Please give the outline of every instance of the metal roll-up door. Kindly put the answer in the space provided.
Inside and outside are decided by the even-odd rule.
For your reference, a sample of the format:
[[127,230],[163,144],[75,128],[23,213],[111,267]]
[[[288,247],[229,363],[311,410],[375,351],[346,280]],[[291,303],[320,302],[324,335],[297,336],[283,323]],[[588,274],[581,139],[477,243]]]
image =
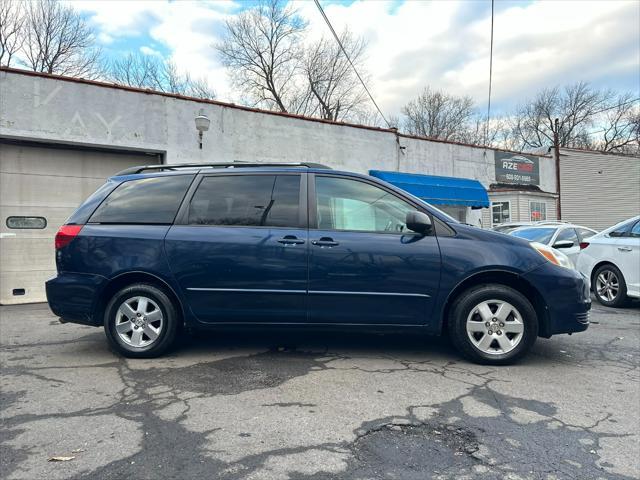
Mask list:
[[61,147],[57,145],[20,143],[0,140],[0,304],[32,303],[46,301],[44,286],[45,281],[55,275],[54,238],[59,227],[74,210],[110,176],[125,168],[137,165],[153,164],[161,162],[161,155],[135,152],[117,152]]

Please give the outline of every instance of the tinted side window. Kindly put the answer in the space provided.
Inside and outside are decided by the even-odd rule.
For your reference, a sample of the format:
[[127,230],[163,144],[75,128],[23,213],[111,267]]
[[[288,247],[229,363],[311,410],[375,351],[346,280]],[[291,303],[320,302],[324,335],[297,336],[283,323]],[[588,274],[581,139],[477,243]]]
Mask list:
[[203,179],[194,195],[189,208],[188,224],[213,225],[260,226],[289,227],[300,226],[299,211],[300,175],[237,175],[235,176],[210,176]]
[[416,210],[413,206],[380,188],[361,181],[342,178],[317,176],[316,181],[317,211],[318,229],[378,232],[393,232],[398,233],[406,230],[405,220],[407,212]]
[[630,232],[630,236],[635,237],[640,237],[640,221],[639,221],[635,223]]
[[557,242],[560,241],[571,241],[575,244],[579,243],[577,235],[574,229],[572,228],[568,228],[560,231],[555,241]]
[[110,193],[115,189],[117,184],[112,181],[108,181],[100,187],[89,197],[78,208],[65,222],[65,224],[83,224],[87,222],[96,208],[104,199]]
[[149,178],[127,181],[118,186],[97,209],[91,217],[90,222],[105,223],[168,224],[172,223],[186,191],[193,178],[193,175],[178,175]]

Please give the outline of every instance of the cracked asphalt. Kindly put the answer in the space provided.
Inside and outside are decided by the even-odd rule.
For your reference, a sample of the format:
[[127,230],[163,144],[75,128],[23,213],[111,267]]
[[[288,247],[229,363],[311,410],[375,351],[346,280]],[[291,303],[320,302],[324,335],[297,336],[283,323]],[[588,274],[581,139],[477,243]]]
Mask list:
[[[126,360],[109,352],[102,329],[58,323],[45,304],[0,307],[1,387],[0,477],[4,479],[425,479],[628,479],[640,477],[640,308],[610,309],[594,304],[591,327],[585,333],[539,341],[523,363],[509,367],[476,366],[461,359],[445,341],[416,335],[389,335],[308,331],[228,332],[200,334],[186,339],[167,357],[151,360]],[[51,456],[74,457],[65,462],[48,462]]]

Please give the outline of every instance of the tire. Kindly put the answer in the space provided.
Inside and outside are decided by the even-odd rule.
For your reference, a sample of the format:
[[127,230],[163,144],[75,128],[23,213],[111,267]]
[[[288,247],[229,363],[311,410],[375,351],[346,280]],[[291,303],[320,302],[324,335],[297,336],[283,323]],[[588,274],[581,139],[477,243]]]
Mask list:
[[534,308],[525,296],[512,288],[498,284],[485,284],[468,289],[456,298],[452,306],[448,320],[448,332],[452,343],[464,357],[475,363],[491,365],[507,365],[515,362],[524,356],[534,344],[538,335],[538,319]]
[[116,293],[109,302],[105,310],[104,325],[105,332],[111,346],[117,353],[130,358],[153,358],[162,355],[174,344],[179,328],[179,317],[177,308],[165,292],[153,285],[138,283],[126,287]]
[[595,272],[593,276],[592,287],[593,292],[598,302],[607,307],[623,307],[627,302],[627,288],[625,280],[622,274],[618,268],[611,264],[606,264],[599,267]]

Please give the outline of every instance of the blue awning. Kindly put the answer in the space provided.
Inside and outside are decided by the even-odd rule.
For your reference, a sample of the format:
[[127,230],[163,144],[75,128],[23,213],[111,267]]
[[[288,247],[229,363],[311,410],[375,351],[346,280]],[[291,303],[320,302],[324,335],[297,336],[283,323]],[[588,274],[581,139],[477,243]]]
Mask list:
[[490,207],[490,203],[487,192],[480,182],[472,179],[414,174],[386,171],[370,170],[369,174],[402,189],[427,202],[438,205],[449,205],[468,206],[474,208]]

